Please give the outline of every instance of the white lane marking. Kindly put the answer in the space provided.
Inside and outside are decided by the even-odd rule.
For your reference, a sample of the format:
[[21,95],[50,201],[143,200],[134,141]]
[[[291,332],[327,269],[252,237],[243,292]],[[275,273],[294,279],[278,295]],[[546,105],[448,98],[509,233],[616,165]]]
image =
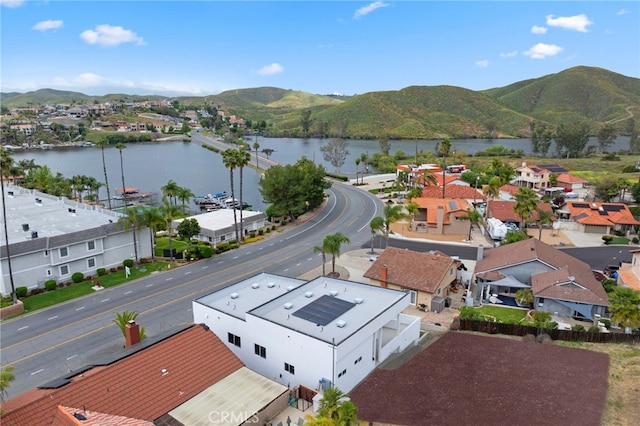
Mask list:
[[203,266],[202,269],[206,269],[209,267],[207,266]]
[[153,286],[153,283],[149,284],[148,284],[144,287],[148,287],[146,288]]
[[78,356],[77,355],[77,354],[74,355],[66,358],[66,360],[70,360]]
[[58,318],[58,316],[54,316],[50,318],[48,318],[49,321],[54,319]]
[[101,300],[101,303],[103,303],[110,300],[108,297],[107,299]]
[[124,295],[128,295],[128,294],[132,293],[132,291],[128,291],[124,293]]
[[20,328],[18,328],[18,332],[19,331],[29,328],[28,324],[27,326],[24,326]]
[[43,371],[44,371],[44,369],[40,369],[40,370],[35,371],[30,374],[33,375],[34,375],[39,373]]
[[283,271],[286,272],[290,269],[288,268],[287,268]]
[[235,256],[231,259],[236,259],[240,256]]
[[185,275],[191,274],[192,271],[188,271],[184,273],[186,274]]
[[297,263],[296,266],[300,266],[301,264],[302,263]]
[[77,311],[82,310],[86,308],[84,307],[80,307],[75,310]]
[[173,280],[173,277],[170,277],[165,279],[168,280],[166,281]]

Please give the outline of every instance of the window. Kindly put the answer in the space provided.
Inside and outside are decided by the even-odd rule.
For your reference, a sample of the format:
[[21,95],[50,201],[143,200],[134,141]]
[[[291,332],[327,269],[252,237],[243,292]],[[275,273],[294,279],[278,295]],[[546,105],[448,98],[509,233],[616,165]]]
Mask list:
[[338,374],[338,376],[339,378],[346,374],[347,370],[345,368],[343,371]]
[[257,344],[254,345],[254,350],[255,354],[261,357],[266,359],[266,348]]
[[61,265],[59,268],[60,275],[63,276],[68,275],[69,273],[69,266],[67,265]]
[[362,361],[362,356],[361,356],[354,361],[354,365]]
[[88,260],[87,258],[87,263],[88,269],[95,268],[96,264],[96,262],[95,258],[89,258]]
[[44,257],[48,257],[49,256],[49,252],[48,250],[44,250]]
[[416,291],[411,290],[409,291],[410,295],[410,303],[413,305],[417,304],[416,303],[417,295]]
[[287,363],[284,364],[285,371],[286,371],[293,375],[295,374],[295,368],[294,366]]
[[438,288],[437,291],[437,295],[440,295],[441,293],[441,288]]
[[95,242],[96,241],[88,241],[87,244],[87,250],[90,251],[95,250],[96,247]]
[[228,333],[228,342],[238,347],[241,347],[241,338],[231,333]]
[[68,248],[66,247],[64,247],[59,249],[59,253],[60,257],[65,257],[69,256]]
[[225,235],[223,235],[220,237],[220,241],[225,241],[226,237],[225,239]]
[[52,274],[52,273],[51,269],[47,269],[46,271],[46,275],[49,276],[53,275]]

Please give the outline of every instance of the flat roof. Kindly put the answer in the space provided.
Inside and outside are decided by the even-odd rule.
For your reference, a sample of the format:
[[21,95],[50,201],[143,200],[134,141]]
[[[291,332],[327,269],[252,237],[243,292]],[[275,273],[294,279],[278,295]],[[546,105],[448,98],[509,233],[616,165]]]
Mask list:
[[[95,228],[111,223],[117,222],[122,215],[98,206],[84,204],[64,198],[41,193],[12,185],[5,185],[4,191],[6,206],[8,235],[10,244],[20,243],[32,239],[32,233],[37,232],[39,238],[46,237],[52,237]],[[0,245],[5,245],[4,237]]]
[[[185,219],[196,219],[202,229],[213,230],[222,230],[234,225],[233,209],[221,209],[192,216],[174,221],[175,224],[179,223]],[[248,219],[255,218],[258,216],[266,217],[266,215],[262,212],[257,211],[243,210],[243,223]],[[239,211],[237,211],[236,216],[239,222]]]
[[207,424],[213,423],[217,425],[236,426],[244,423],[282,394],[288,392],[288,388],[259,374],[252,371],[246,367],[242,367],[189,400],[167,413],[184,425]]

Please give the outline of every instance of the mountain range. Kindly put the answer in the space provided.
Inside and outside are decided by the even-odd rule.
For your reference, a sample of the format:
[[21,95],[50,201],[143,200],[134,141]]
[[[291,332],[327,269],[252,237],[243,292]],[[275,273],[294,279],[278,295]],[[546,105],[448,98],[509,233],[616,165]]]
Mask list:
[[[529,135],[531,122],[545,123],[552,128],[560,124],[588,123],[595,133],[599,127],[606,123],[614,126],[619,133],[629,132],[631,119],[640,114],[640,79],[626,76],[601,68],[579,66],[541,77],[517,82],[504,87],[475,91],[453,86],[411,86],[395,91],[376,91],[353,96],[316,95],[300,91],[268,87],[229,90],[216,95],[172,98],[184,106],[215,106],[231,114],[254,121],[265,120],[275,132],[284,135],[301,136],[301,111],[311,111],[311,135],[322,122],[326,129],[341,125],[350,138],[376,138],[382,136],[393,138],[414,138],[525,137]],[[0,102],[7,107],[52,104],[88,103],[112,101],[137,101],[169,98],[162,96],[145,96],[118,94],[91,96],[76,92],[43,89],[26,93],[0,93]]]

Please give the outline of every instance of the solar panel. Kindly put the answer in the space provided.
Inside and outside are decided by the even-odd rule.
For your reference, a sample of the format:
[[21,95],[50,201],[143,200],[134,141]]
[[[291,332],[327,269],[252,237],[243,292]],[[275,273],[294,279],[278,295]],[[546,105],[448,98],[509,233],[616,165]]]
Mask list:
[[582,209],[586,208],[590,208],[589,204],[585,203],[572,203],[572,205],[574,208],[578,208]]
[[603,204],[602,206],[603,210],[611,212],[616,212],[624,210],[624,206],[620,205],[611,205]]
[[356,305],[357,304],[328,295],[324,295],[294,312],[293,315],[319,325],[324,326],[328,324]]
[[557,164],[538,164],[538,167],[543,168],[547,170],[552,173],[565,173],[569,171],[565,168]]
[[604,210],[598,210],[599,215],[604,216],[608,216],[608,212]]
[[578,220],[580,219],[589,216],[585,213],[583,212],[579,214],[574,217],[574,219]]

